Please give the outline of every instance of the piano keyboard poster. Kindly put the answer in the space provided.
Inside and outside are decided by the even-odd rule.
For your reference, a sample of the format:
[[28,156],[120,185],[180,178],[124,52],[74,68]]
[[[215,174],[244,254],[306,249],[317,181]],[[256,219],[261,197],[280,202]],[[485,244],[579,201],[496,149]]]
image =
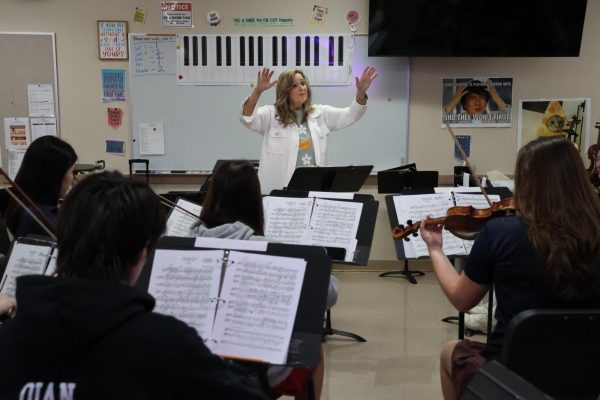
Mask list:
[[273,35],[224,35],[186,34],[177,36],[177,58],[178,84],[185,85],[246,85],[255,82],[258,72],[263,68],[267,67],[275,70],[275,76],[290,68],[299,68],[305,72],[312,86],[324,85],[331,86],[351,84],[353,79],[352,64],[354,37],[348,34],[329,34],[321,35],[299,34]]

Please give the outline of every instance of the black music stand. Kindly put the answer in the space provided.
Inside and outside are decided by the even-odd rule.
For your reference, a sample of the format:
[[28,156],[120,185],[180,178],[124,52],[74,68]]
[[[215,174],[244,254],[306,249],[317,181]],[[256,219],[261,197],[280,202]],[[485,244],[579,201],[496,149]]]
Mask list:
[[[331,199],[338,201],[346,201],[359,202],[363,203],[363,207],[356,236],[357,242],[356,250],[352,261],[344,261],[345,257],[345,250],[340,248],[326,247],[327,252],[334,262],[341,264],[358,265],[367,265],[370,253],[378,208],[379,202],[374,200],[373,195],[358,194],[354,194],[352,200],[346,199]],[[331,319],[331,310],[326,310],[323,331],[323,338],[333,335],[345,336],[353,339],[359,342],[366,342],[367,340],[361,336],[351,332],[333,329]],[[279,190],[272,190],[270,196],[281,197],[295,197],[304,198],[308,197],[309,192],[305,191]],[[325,195],[321,198],[328,198]]]
[[420,171],[405,169],[405,167],[400,167],[377,172],[378,181],[378,193],[399,193],[404,190],[409,189],[422,189],[436,187],[438,183],[438,171]]
[[296,169],[285,190],[317,191],[336,192],[355,192],[359,191],[373,168],[372,164],[364,166],[328,167],[301,167]]
[[[265,254],[287,257],[300,258],[306,260],[307,264],[289,347],[286,365],[294,367],[312,368],[317,365],[320,359],[322,327],[322,320],[325,309],[329,278],[331,271],[331,260],[327,255],[323,247],[269,243]],[[156,249],[189,250],[201,250],[205,249],[195,247],[196,238],[162,237],[157,244]],[[148,259],[136,284],[137,287],[147,290],[150,280],[154,256],[154,251]]]

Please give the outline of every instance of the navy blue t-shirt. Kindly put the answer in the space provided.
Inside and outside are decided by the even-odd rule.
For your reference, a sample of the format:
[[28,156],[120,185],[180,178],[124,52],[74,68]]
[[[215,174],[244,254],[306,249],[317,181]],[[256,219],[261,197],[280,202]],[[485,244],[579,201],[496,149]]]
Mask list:
[[542,259],[535,251],[528,238],[528,228],[521,218],[515,215],[510,215],[489,221],[478,235],[465,266],[464,271],[468,278],[477,283],[485,285],[494,284],[497,301],[495,316],[497,320],[497,324],[487,342],[482,354],[486,359],[498,359],[501,355],[503,342],[508,324],[515,315],[524,310],[536,308],[567,308],[596,307],[600,306],[600,299],[596,298],[583,302],[567,302],[559,299],[551,294],[545,282]]

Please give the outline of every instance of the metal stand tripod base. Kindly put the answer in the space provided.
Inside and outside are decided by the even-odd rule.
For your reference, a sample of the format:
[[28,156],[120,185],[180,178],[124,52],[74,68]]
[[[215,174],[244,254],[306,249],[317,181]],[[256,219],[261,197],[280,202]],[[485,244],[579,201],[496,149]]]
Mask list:
[[412,284],[418,284],[414,276],[424,276],[426,273],[419,271],[410,271],[408,267],[408,260],[404,259],[404,270],[400,271],[389,271],[379,274],[379,277],[383,277],[390,276],[400,275],[408,280]]
[[332,328],[331,319],[331,313],[329,309],[326,311],[325,326],[322,335],[322,339],[325,340],[327,336],[336,335],[347,337],[355,340],[359,342],[367,342],[367,340],[361,336],[350,332],[338,330]]

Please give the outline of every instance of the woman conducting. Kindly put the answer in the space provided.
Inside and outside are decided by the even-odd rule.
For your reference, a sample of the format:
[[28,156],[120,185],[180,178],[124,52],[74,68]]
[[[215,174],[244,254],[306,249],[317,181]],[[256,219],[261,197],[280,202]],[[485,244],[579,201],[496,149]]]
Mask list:
[[600,201],[592,186],[579,154],[571,142],[561,137],[542,137],[527,144],[519,151],[515,169],[515,214],[490,220],[478,235],[464,269],[459,276],[442,250],[441,226],[421,224],[421,235],[427,245],[436,276],[446,296],[458,310],[467,311],[479,302],[493,283],[497,299],[496,319],[497,324],[485,345],[467,340],[447,342],[441,354],[441,383],[445,400],[459,398],[473,376],[486,361],[496,359],[501,355],[506,329],[512,318],[521,311],[536,308],[576,308],[599,307],[600,300]]
[[[374,67],[366,67],[360,78],[356,77],[356,96],[348,108],[337,108],[325,105],[312,105],[311,90],[308,80],[301,70],[288,70],[282,73],[277,80],[271,80],[274,72],[266,67],[258,73],[257,83],[253,91],[243,104],[241,119],[242,124],[263,136],[258,177],[264,194],[274,189],[281,189],[287,185],[296,167],[326,165],[327,136],[330,132],[348,127],[360,119],[366,110],[367,96],[366,92],[377,75]],[[256,107],[261,94],[276,85],[276,99],[274,104]]]

